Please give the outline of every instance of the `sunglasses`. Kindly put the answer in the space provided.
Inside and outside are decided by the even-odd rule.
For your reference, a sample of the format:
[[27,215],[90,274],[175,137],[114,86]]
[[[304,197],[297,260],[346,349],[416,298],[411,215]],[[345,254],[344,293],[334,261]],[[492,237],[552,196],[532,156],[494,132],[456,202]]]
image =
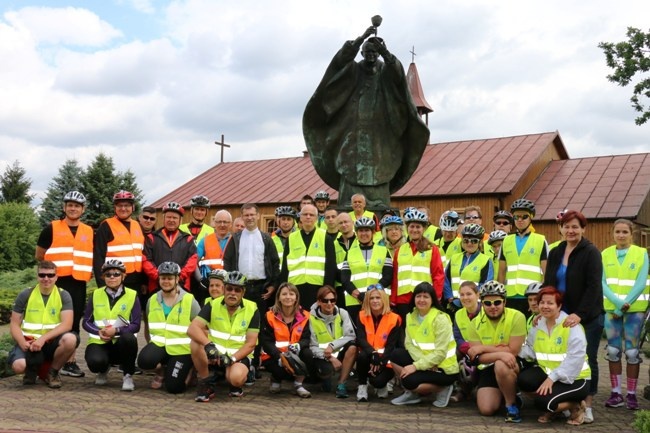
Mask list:
[[120,272],[107,272],[105,273],[104,274],[105,278],[116,278],[121,276],[123,274]]
[[505,302],[502,300],[498,300],[492,301],[486,300],[482,302],[486,307],[497,306],[497,307],[503,304]]
[[51,279],[56,277],[56,274],[54,273],[39,273],[37,274],[39,278],[49,278]]
[[147,221],[155,221],[156,219],[156,217],[146,216],[147,215],[142,215],[141,218]]
[[481,217],[477,215],[473,215],[469,216],[464,217],[468,220],[472,220],[481,219]]
[[377,290],[384,291],[384,289],[382,285],[380,284],[375,284],[367,287],[366,291],[369,292],[373,290]]
[[334,298],[324,298],[326,299],[321,299],[320,302],[327,304],[332,304],[336,303],[336,299]]
[[527,214],[525,215],[514,215],[514,219],[517,220],[528,220],[530,217],[531,216]]
[[230,292],[240,293],[243,292],[243,288],[238,286],[232,286],[228,285],[227,287],[226,285],[225,291]]
[[509,221],[499,220],[501,221],[497,221],[496,220],[495,225],[501,226],[510,225],[510,223]]
[[473,238],[463,238],[462,241],[462,243],[467,244],[477,244],[481,241],[479,239]]

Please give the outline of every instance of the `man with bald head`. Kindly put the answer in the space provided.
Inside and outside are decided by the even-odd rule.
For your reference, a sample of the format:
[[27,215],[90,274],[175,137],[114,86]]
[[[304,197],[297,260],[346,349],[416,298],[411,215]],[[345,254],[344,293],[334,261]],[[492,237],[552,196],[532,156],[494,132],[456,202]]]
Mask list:
[[340,276],[340,270],[343,264],[346,259],[348,250],[349,250],[356,238],[354,227],[354,223],[349,213],[343,212],[338,215],[337,220],[339,230],[339,234],[336,238],[334,242],[337,266],[337,273],[336,286],[335,286],[337,293],[337,306],[341,307],[345,307],[345,293]]
[[301,303],[304,308],[309,309],[316,301],[316,294],[319,288],[325,285],[334,286],[337,272],[336,255],[333,242],[326,235],[325,230],[316,228],[318,213],[317,208],[312,205],[305,205],[300,212],[301,229],[290,234],[283,255],[280,281],[286,281],[297,286],[300,293]]
[[[197,247],[197,255],[199,259],[199,265],[195,277],[201,280],[206,279],[208,275],[212,270],[219,269],[224,269],[224,265],[223,258],[226,247],[231,238],[231,232],[233,219],[230,213],[225,210],[219,210],[215,215],[213,219],[214,233],[207,235],[198,242]],[[207,287],[202,289],[193,294],[201,306],[205,300],[208,296]]]

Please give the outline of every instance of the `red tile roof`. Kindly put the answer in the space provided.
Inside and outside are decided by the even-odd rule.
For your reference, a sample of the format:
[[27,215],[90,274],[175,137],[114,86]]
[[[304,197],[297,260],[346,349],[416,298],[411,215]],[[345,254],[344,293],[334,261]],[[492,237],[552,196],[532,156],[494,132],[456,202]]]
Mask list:
[[554,219],[557,213],[564,209],[574,209],[581,210],[587,218],[615,218],[624,217],[634,219],[638,214],[644,201],[650,195],[650,153],[594,157],[552,161],[546,170],[532,186],[525,197],[536,202],[537,219],[545,220]]
[[[519,182],[533,163],[551,146],[555,146],[559,155],[564,158],[568,157],[558,132],[543,133],[509,137],[443,143],[428,145],[418,168],[407,184],[392,196],[397,197],[509,193]],[[217,205],[237,205],[247,201],[259,204],[290,203],[298,202],[304,194],[312,194],[322,189],[328,191],[334,200],[339,194],[327,186],[317,175],[308,156],[301,157],[224,163],[216,165],[153,203],[154,207],[161,208],[164,203],[173,200],[186,205],[194,194],[205,194]]]

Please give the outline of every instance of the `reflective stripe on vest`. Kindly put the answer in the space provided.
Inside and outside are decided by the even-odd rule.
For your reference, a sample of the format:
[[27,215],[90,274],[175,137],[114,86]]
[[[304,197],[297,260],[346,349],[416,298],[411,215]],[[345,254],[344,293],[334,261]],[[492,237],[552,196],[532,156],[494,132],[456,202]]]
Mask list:
[[459,253],[452,256],[450,263],[451,285],[454,298],[459,298],[459,292],[460,286],[463,281],[471,281],[475,283],[477,287],[480,286],[480,282],[482,269],[486,266],[490,259],[487,255],[480,253],[475,257],[473,261],[465,266],[461,272],[460,268],[465,257],[465,253]]
[[406,243],[400,247],[398,254],[397,285],[398,283],[397,292],[398,296],[413,292],[416,285],[422,282],[432,283],[430,267],[432,256],[432,250],[421,252],[416,251],[415,256],[412,252],[410,243]]
[[[202,224],[201,229],[196,237],[194,235],[194,242],[196,246],[204,237],[214,233],[214,228],[207,224]],[[193,236],[189,228],[189,223],[179,225],[179,230],[184,232]]]
[[[215,345],[221,354],[232,355],[242,348],[246,340],[246,335],[252,319],[257,308],[255,303],[242,298],[242,303],[239,309],[233,313],[231,317],[226,306],[222,302],[224,298],[222,296],[211,301],[211,319],[209,325],[209,338]],[[247,357],[252,358],[254,353],[250,353]]]
[[[358,242],[355,241],[348,252],[347,261],[350,269],[351,275],[350,279],[359,292],[364,293],[369,285],[378,283],[382,276],[382,272],[387,254],[387,247],[374,244],[370,259],[367,264],[363,253]],[[345,305],[348,306],[361,304],[358,300],[346,292],[345,295]]]
[[506,283],[507,297],[524,296],[525,291],[529,284],[542,281],[543,278],[540,261],[540,257],[545,244],[545,240],[544,236],[536,233],[530,233],[521,251],[521,255],[518,254],[516,243],[516,234],[509,235],[504,239],[502,247],[502,253],[507,264]]
[[[309,321],[312,334],[316,336],[319,348],[325,350],[331,342],[343,337],[342,319],[340,314],[337,314],[334,319],[334,335],[331,335],[325,322],[318,318],[314,315],[310,315]],[[341,349],[332,352],[332,355],[336,356]]]
[[444,238],[440,238],[434,243],[438,246],[441,257],[441,260],[443,265],[443,269],[446,269],[448,263],[451,257],[456,254],[462,252],[461,245],[461,238],[457,237],[452,241],[451,241],[447,247],[446,252],[443,248],[444,244]]
[[[483,310],[471,321],[471,326],[474,326],[479,337],[482,345],[498,346],[499,345],[508,345],[515,317],[519,315],[524,316],[521,312],[506,307],[496,326],[493,326],[490,320]],[[480,364],[479,369],[487,368],[487,364]]]
[[221,247],[216,235],[210,235],[206,236],[204,242],[205,254],[201,261],[199,262],[199,266],[208,266],[212,270],[219,269],[223,269],[223,256],[224,252]]
[[[571,328],[563,326],[563,323],[559,323],[553,329],[550,335],[538,327],[533,345],[536,356],[538,365],[544,369],[548,375],[555,369],[559,367],[566,357],[566,353],[568,348],[568,341]],[[591,377],[591,371],[587,361],[587,356],[585,353],[585,359],[581,371],[576,379],[587,379]]]
[[71,276],[75,279],[81,281],[89,281],[92,275],[93,251],[93,229],[86,224],[80,223],[74,236],[73,236],[69,226],[62,220],[56,220],[51,223],[52,229],[52,243],[45,253],[44,258],[53,262],[57,265],[56,276]]
[[321,285],[324,283],[326,254],[325,250],[326,232],[321,229],[315,229],[308,251],[302,239],[301,231],[294,231],[289,237],[289,244],[290,250],[287,256],[288,282],[296,285],[307,284]]
[[38,285],[32,289],[27,302],[21,326],[22,333],[26,337],[38,338],[58,326],[61,322],[62,298],[61,300],[60,289],[55,286],[48,298],[47,304],[43,304],[43,298]]
[[144,239],[139,223],[130,218],[130,230],[127,230],[123,223],[115,216],[105,220],[111,230],[114,239],[107,244],[106,260],[113,259],[121,260],[125,266],[127,274],[142,271],[142,254]]
[[[632,244],[624,258],[623,263],[618,262],[616,246],[611,246],[605,249],[602,253],[603,271],[607,284],[617,298],[623,300],[627,298],[627,296],[634,285],[644,262],[647,253],[645,249]],[[626,312],[628,313],[639,312],[645,312],[648,307],[648,303],[650,292],[650,287],[646,280],[646,286],[644,290]],[[617,309],[611,301],[605,297],[604,300],[604,306],[605,310],[611,312]]]
[[[104,286],[104,288],[95,290],[92,295],[93,309],[93,316],[95,325],[100,329],[114,325],[118,320],[118,315],[129,318],[136,299],[138,294],[133,290],[128,288],[124,288],[124,294],[117,300],[111,309],[109,299]],[[88,344],[107,344],[98,335],[89,333]],[[117,334],[112,341],[120,337]]]
[[[275,347],[281,352],[286,352],[290,344],[294,344],[299,342],[301,338],[305,328],[308,324],[310,313],[305,310],[301,310],[302,318],[299,322],[294,323],[290,330],[289,326],[283,320],[275,315],[272,310],[266,311],[266,321],[273,330],[275,338]],[[270,356],[264,352],[262,352],[262,359],[263,361],[270,358]]]
[[[408,314],[406,318],[406,338],[410,339],[414,346],[423,351],[431,351],[436,350],[435,340],[436,336],[434,322],[439,314],[445,314],[432,307],[420,323],[417,310]],[[437,367],[443,370],[453,370],[458,371],[458,365],[456,359],[456,343],[453,337],[453,333],[450,332],[451,337],[446,346],[440,349],[445,350],[445,358]],[[445,315],[450,327],[451,327],[451,320]]]
[[187,335],[187,331],[191,321],[191,316],[192,304],[194,299],[193,295],[186,293],[181,300],[174,305],[165,319],[163,307],[157,300],[157,294],[152,295],[149,305],[148,321],[151,340],[155,344],[160,347],[165,347],[167,353],[172,356],[190,354],[190,339]]

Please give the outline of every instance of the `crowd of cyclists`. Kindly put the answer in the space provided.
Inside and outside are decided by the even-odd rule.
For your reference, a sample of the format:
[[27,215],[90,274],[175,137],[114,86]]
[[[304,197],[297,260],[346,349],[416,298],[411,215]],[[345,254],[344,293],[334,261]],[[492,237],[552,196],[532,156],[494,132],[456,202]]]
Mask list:
[[[135,198],[129,191],[118,191],[113,198],[115,213],[94,229],[80,221],[87,204],[83,194],[73,190],[63,197],[64,217],[49,224],[40,235],[36,248],[38,285],[20,292],[13,306],[10,329],[16,343],[7,361],[27,386],[41,379],[51,388],[61,388],[61,376],[85,377],[75,358],[82,328],[89,338],[83,358],[98,387],[109,383],[111,368],[122,372],[122,391],[134,391],[133,375],[152,372],[151,388],[178,394],[196,386],[196,402],[209,402],[223,386],[231,397],[240,397],[266,371],[271,377],[270,394],[283,393],[282,382],[287,380],[294,395],[308,399],[316,389],[348,399],[350,382],[356,382],[356,400],[387,399],[400,388],[403,392],[389,401],[396,406],[417,404],[430,396],[434,407],[443,408],[451,402],[473,400],[482,416],[505,412],[505,422],[520,422],[524,396],[541,412],[537,421],[546,424],[560,418],[572,426],[593,422],[593,398],[598,388],[598,350],[604,329],[612,395],[603,404],[611,408],[639,409],[636,393],[641,358],[639,348],[650,295],[648,252],[633,244],[634,223],[623,218],[613,222],[613,245],[600,252],[585,236],[587,220],[579,210],[564,210],[556,217],[562,239],[550,245],[534,228],[535,204],[528,199],[516,199],[510,207],[485,218],[478,206],[445,211],[433,225],[427,208],[392,209],[378,215],[366,209],[363,195],[353,195],[350,213],[331,206],[325,190],[303,198],[298,208],[287,205],[276,208],[275,230],[270,234],[259,229],[260,211],[253,202],[242,205],[238,230],[229,211],[219,209],[210,220],[210,198],[199,194],[190,200],[190,222],[181,225],[186,209],[175,201],[162,207],[162,225],[156,230],[156,209],[145,206],[134,220]],[[94,275],[98,288],[86,297],[86,284]],[[146,346],[138,349],[138,332],[144,332]],[[622,356],[627,360],[623,384]]]

